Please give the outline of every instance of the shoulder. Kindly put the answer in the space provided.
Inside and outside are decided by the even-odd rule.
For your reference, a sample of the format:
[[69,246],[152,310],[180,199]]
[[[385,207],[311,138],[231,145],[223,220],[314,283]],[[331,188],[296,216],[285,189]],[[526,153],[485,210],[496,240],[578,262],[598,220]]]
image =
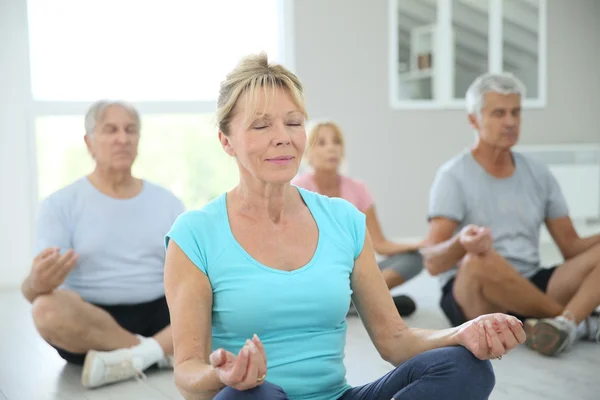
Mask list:
[[144,190],[147,201],[158,204],[164,211],[169,213],[170,216],[173,212],[177,215],[181,214],[185,209],[183,202],[169,189],[155,183],[145,180],[144,181]]
[[457,176],[462,174],[470,170],[473,163],[473,159],[469,150],[465,150],[445,162],[439,167],[437,171],[437,175],[444,176]]
[[363,191],[368,190],[366,184],[363,180],[358,179],[343,175],[341,178],[344,183],[348,187],[353,189],[354,190],[358,190]]
[[464,151],[443,163],[437,170],[435,174],[431,188],[432,193],[438,195],[440,190],[444,191],[450,187],[456,187],[462,185],[462,181],[469,178],[473,174],[476,164],[472,156],[469,151]]
[[310,173],[305,173],[295,177],[291,182],[291,184],[299,187],[302,188],[310,190],[314,190],[314,182],[313,175]]
[[74,201],[79,197],[88,189],[86,180],[87,178],[83,177],[52,193],[40,202],[40,208],[43,210],[52,210],[71,209]]
[[170,240],[174,241],[190,259],[197,266],[204,272],[207,273],[210,262],[220,254],[228,242],[226,233],[228,228],[228,221],[226,215],[224,215],[224,199],[225,193],[210,202],[201,208],[196,210],[185,211],[178,216],[167,234],[165,238],[165,247],[168,247]]
[[204,230],[208,231],[208,227],[212,228],[216,225],[222,224],[226,220],[223,215],[222,204],[225,195],[224,194],[214,199],[199,209],[186,211],[180,214],[177,218],[175,224],[178,225],[182,225],[190,228],[194,232],[198,234]]
[[350,246],[356,258],[362,249],[366,232],[366,219],[365,214],[358,210],[353,204],[346,200],[341,198],[332,198],[302,189],[298,188],[302,196],[323,234],[330,240],[336,241],[345,247]]
[[528,155],[517,152],[512,152],[513,156],[517,165],[522,166],[529,171],[537,176],[550,174],[550,171],[547,165],[536,159]]
[[311,212],[315,213],[315,210],[318,214],[322,213],[337,220],[348,216],[348,214],[359,213],[361,212],[350,202],[344,199],[336,197],[330,197],[299,187],[298,189],[303,199],[307,204]]

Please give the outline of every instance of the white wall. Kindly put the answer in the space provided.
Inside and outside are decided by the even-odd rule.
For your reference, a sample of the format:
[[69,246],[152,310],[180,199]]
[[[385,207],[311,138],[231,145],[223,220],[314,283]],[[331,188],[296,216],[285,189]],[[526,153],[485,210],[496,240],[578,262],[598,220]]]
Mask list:
[[[438,165],[471,142],[463,111],[394,111],[388,106],[387,0],[295,0],[294,5],[295,69],[307,88],[309,114],[314,118],[329,116],[338,119],[348,135],[348,161],[350,174],[365,180],[374,194],[385,231],[394,237],[419,236],[426,232],[425,216],[429,184]],[[30,115],[26,0],[0,0],[0,255],[0,287],[18,285],[29,270],[31,261],[34,212],[37,205],[33,122]],[[600,0],[577,0],[577,7],[564,0],[548,0],[548,107],[543,110],[527,111],[524,116],[523,144],[600,142],[600,78],[596,70],[600,64],[600,42],[591,40],[600,37]]]
[[29,269],[32,249],[31,242],[33,222],[33,212],[35,205],[35,193],[34,154],[32,121],[30,117],[30,88],[28,66],[28,57],[26,0],[1,0],[0,5],[0,256],[0,287],[18,285]]
[[[387,234],[396,237],[409,237],[425,234],[428,191],[437,166],[471,143],[473,136],[467,125],[465,112],[461,110],[419,111],[391,110],[388,103],[388,0],[296,0],[295,8],[296,71],[306,87],[308,111],[312,119],[326,116],[338,119],[347,134],[349,172],[353,175],[365,180],[375,197],[378,211]],[[600,59],[600,0],[548,0],[548,104],[545,109],[525,111],[523,118],[522,144],[600,143],[600,77],[598,70]]]

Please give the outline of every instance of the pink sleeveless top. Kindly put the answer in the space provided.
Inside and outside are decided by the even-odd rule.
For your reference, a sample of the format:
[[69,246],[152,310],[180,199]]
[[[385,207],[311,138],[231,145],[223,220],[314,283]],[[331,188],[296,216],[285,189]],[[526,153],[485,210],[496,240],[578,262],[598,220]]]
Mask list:
[[[353,204],[356,208],[362,212],[366,212],[373,204],[373,199],[365,184],[361,181],[342,175],[340,184],[340,197]],[[310,173],[307,173],[296,177],[292,180],[292,184],[301,188],[318,193],[318,188],[314,178],[314,174]]]

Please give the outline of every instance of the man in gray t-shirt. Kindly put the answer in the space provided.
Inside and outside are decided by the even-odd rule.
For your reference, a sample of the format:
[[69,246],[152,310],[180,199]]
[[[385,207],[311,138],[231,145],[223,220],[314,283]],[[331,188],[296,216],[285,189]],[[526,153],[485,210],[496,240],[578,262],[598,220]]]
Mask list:
[[[600,302],[600,235],[584,238],[578,236],[569,217],[567,206],[556,180],[547,167],[523,155],[510,151],[519,139],[522,84],[510,74],[485,74],[474,81],[467,93],[467,105],[470,123],[479,134],[472,149],[455,157],[439,168],[430,191],[429,213],[430,229],[427,241],[428,245],[423,251],[425,264],[430,274],[439,276],[442,289],[441,307],[451,323],[456,326],[484,314],[500,312],[514,314],[524,320],[528,346],[546,355],[555,355],[570,347],[578,336],[600,339],[597,316],[593,315]],[[540,265],[539,250],[539,233],[544,222],[566,261],[558,267],[545,268]]]

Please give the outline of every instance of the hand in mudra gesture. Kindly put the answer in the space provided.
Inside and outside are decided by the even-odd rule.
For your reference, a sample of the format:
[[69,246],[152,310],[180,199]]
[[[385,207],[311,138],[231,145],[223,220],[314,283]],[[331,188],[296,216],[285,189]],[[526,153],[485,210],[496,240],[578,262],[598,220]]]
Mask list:
[[244,346],[237,355],[223,349],[217,349],[211,354],[209,359],[219,378],[223,384],[238,390],[248,390],[260,385],[264,382],[267,370],[266,357],[264,346],[256,334],[252,340],[247,340]]
[[62,255],[59,248],[52,248],[48,248],[42,251],[34,258],[30,276],[30,286],[37,294],[45,294],[53,291],[63,283],[69,273],[76,267],[78,256],[71,248]]
[[496,358],[501,359],[503,355],[507,353],[518,345],[525,342],[526,335],[523,329],[521,321],[514,317],[504,314],[496,313],[481,316],[465,323],[458,327],[457,336],[459,344],[470,350],[476,357],[482,360]]

